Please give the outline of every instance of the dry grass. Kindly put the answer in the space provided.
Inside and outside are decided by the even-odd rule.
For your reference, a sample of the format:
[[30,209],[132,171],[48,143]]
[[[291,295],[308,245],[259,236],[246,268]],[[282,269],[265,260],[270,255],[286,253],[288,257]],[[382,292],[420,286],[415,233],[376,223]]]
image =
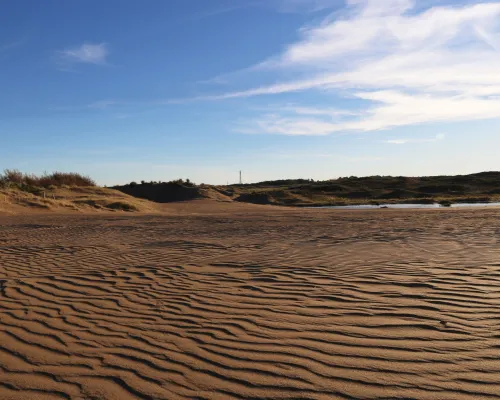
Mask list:
[[40,176],[24,173],[18,170],[12,169],[6,169],[2,175],[0,175],[0,184],[3,186],[11,186],[28,187],[47,188],[67,186],[74,187],[83,187],[96,186],[96,182],[91,178],[78,173],[69,173],[61,172],[45,173]]
[[134,211],[138,211],[137,207],[127,202],[121,201],[117,201],[107,204],[105,207],[109,209],[116,210],[129,211],[127,212]]
[[115,190],[96,186],[96,182],[89,177],[76,173],[54,172],[50,174],[46,173],[40,176],[24,173],[17,170],[7,169],[0,176],[0,211],[10,213],[41,210],[60,212],[69,210],[78,211],[154,211],[154,205],[147,201],[134,198]]
[[20,190],[16,185],[0,188],[0,213],[20,213],[42,211],[64,212],[71,211],[88,211],[97,212],[101,211],[128,212],[156,212],[156,204],[146,200],[138,199],[112,189],[96,187],[75,188],[65,187],[53,187],[49,189],[42,189],[40,193],[35,193],[24,190]]

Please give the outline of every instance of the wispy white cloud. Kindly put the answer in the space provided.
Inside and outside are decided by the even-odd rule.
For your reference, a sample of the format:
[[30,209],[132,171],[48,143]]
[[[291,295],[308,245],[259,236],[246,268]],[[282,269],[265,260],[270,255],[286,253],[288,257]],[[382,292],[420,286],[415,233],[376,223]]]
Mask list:
[[216,8],[206,11],[194,14],[188,17],[187,20],[193,22],[230,13],[244,9],[255,7],[261,4],[259,1],[255,0],[256,1],[248,1],[244,3],[242,2],[238,4],[233,4],[223,7]]
[[234,129],[241,133],[256,134],[263,133],[296,136],[306,135],[315,136],[323,136],[341,130],[350,119],[355,118],[360,114],[356,112],[331,108],[310,107],[291,105],[282,105],[284,106],[272,107],[272,112],[268,111],[261,115],[250,120],[242,120]]
[[131,117],[131,114],[125,113],[117,113],[112,116],[116,119],[123,120],[121,119],[126,119]]
[[270,9],[282,13],[312,13],[329,9],[341,6],[344,0],[246,0],[237,3],[233,2],[232,4],[191,15],[186,21],[197,21],[243,10],[252,8],[253,9]]
[[400,145],[410,143],[427,143],[436,142],[444,140],[445,136],[444,134],[439,134],[432,138],[408,139],[395,139],[387,140],[386,143],[391,144],[395,144]]
[[358,115],[358,113],[354,111],[347,110],[335,108],[331,108],[306,106],[302,106],[292,104],[288,105],[284,105],[276,108],[276,109],[282,112],[289,112],[298,115],[302,115],[319,116],[328,117],[334,119],[341,117]]
[[315,12],[338,7],[342,5],[343,1],[341,0],[266,0],[265,4],[269,6],[275,7],[278,11],[287,13],[294,12]]
[[17,40],[11,42],[0,44],[0,53],[2,53],[21,46],[25,44],[27,41],[26,37],[21,39]]
[[87,105],[87,108],[95,109],[104,110],[108,108],[117,104],[119,103],[115,100],[100,100],[95,102],[94,102]]
[[[208,101],[320,91],[327,94],[331,92],[357,100],[362,109],[357,115],[335,121],[325,118],[321,110],[306,114],[273,111],[260,116],[249,126],[238,130],[297,135],[324,135],[340,131],[369,131],[414,124],[500,118],[500,2],[478,2],[464,5],[434,6],[418,10],[416,0],[347,0],[347,7],[341,12],[336,12],[319,23],[299,30],[300,39],[286,47],[283,52],[245,70],[254,81],[271,73],[277,83],[259,85],[245,89],[201,96],[194,99]],[[278,81],[275,75],[296,77],[290,80]]]
[[79,46],[70,48],[57,52],[56,58],[56,62],[61,65],[72,65],[78,63],[100,65],[106,65],[109,52],[107,43],[90,44],[92,43],[85,43]]
[[[303,160],[310,159],[314,160],[319,159],[325,159],[340,160],[348,162],[371,162],[382,161],[383,157],[367,155],[349,155],[329,152],[327,151],[303,151],[285,152],[273,150],[272,152],[266,153],[260,153],[257,157],[266,159],[267,158],[285,160]],[[252,155],[252,159],[257,156]]]
[[266,114],[251,121],[244,121],[238,124],[234,129],[237,132],[251,134],[259,134],[263,133],[296,136],[301,136],[305,135],[314,136],[321,136],[330,134],[339,130],[337,123],[326,121],[322,119],[311,117],[302,117],[284,116],[277,114]]

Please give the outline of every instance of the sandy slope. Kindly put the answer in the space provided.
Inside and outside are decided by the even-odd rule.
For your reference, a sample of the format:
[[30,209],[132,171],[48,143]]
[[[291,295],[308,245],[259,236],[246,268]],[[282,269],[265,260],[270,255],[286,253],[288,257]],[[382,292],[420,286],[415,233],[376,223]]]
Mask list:
[[500,398],[500,281],[499,210],[357,211],[294,210],[265,207],[200,202],[165,206],[172,215],[136,215],[120,214],[0,216],[0,399],[441,399]]
[[132,197],[116,190],[99,187],[62,187],[50,189],[39,188],[36,194],[16,189],[0,188],[0,215],[7,215],[42,213],[52,212],[61,213],[88,212],[130,211],[147,212],[156,212],[158,208],[156,203]]

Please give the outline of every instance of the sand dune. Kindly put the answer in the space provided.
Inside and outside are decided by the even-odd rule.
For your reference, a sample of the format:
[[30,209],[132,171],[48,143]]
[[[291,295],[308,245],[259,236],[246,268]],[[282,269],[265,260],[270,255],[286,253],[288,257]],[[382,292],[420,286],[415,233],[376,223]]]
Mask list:
[[473,399],[500,398],[500,333],[500,275],[498,210],[361,211],[297,210],[231,204],[196,203],[169,206],[171,215],[128,215],[124,214],[0,216],[0,399]]

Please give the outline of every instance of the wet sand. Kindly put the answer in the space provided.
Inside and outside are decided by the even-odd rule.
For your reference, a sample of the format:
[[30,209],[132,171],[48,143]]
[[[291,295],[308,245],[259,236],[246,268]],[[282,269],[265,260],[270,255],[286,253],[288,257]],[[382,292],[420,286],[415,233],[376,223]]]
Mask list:
[[164,215],[92,214],[0,216],[0,399],[430,399],[467,399],[500,398],[500,210],[384,210],[354,211],[289,209],[203,202],[166,206]]

